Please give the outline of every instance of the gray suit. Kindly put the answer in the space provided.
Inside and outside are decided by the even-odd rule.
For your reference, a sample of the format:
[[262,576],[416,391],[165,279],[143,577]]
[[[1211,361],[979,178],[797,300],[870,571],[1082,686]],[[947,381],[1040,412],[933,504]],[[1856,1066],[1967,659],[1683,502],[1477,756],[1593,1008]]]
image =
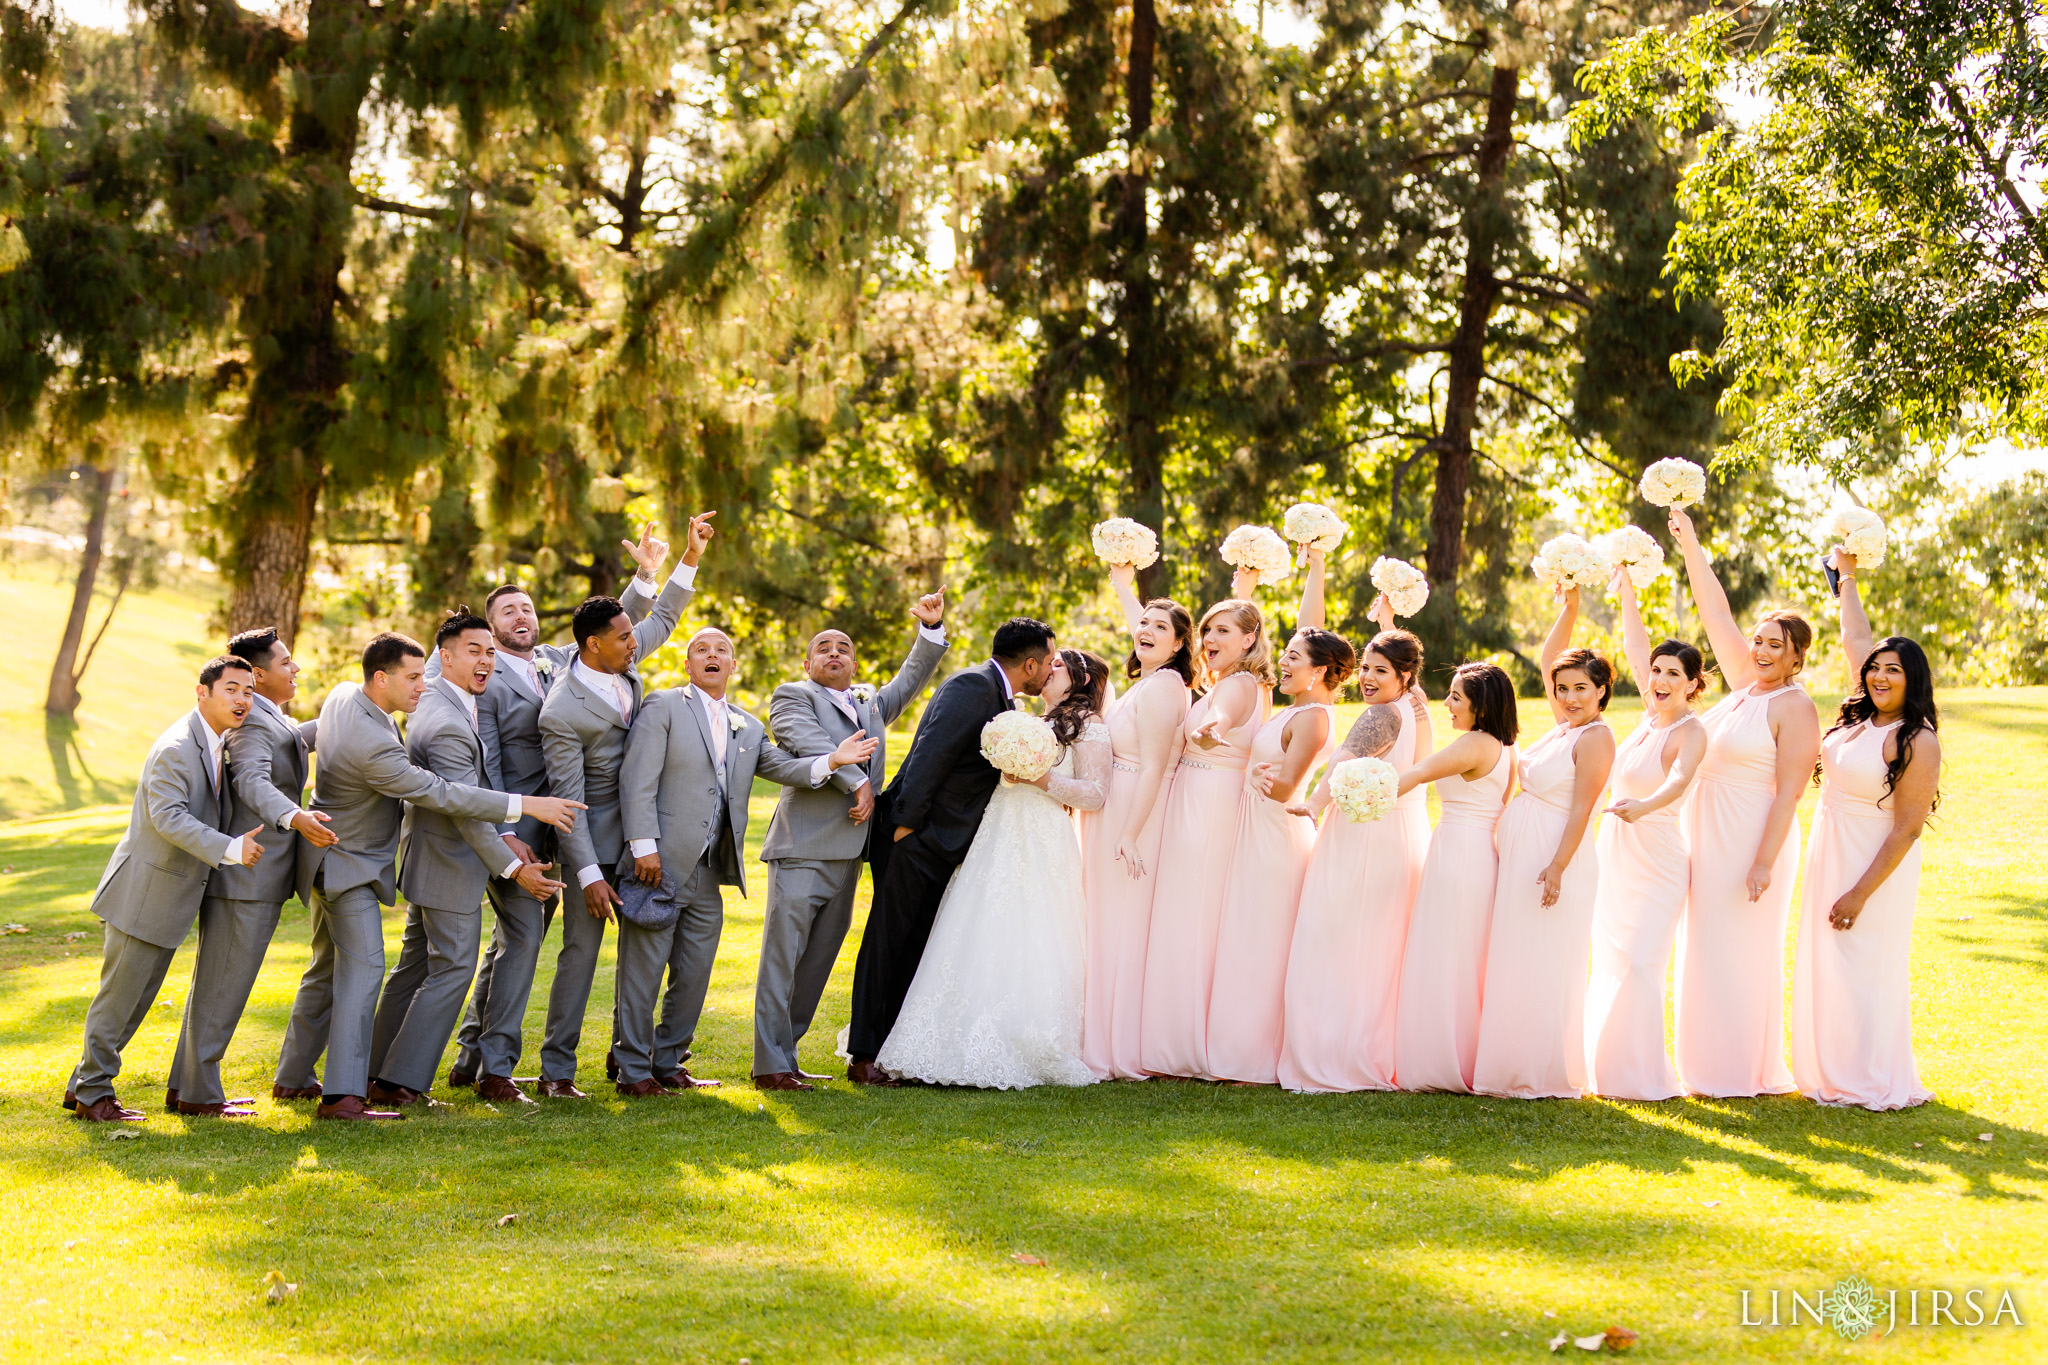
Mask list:
[[302,978],[284,1040],[275,1084],[292,1089],[311,1088],[322,1051],[328,1053],[323,1087],[328,1098],[366,1094],[372,1026],[385,968],[380,906],[396,902],[396,853],[407,801],[449,816],[484,822],[504,819],[508,804],[505,794],[449,782],[411,763],[392,720],[353,682],[334,688],[322,708],[318,727],[314,809],[327,813],[339,842],[328,849],[306,849],[300,860],[299,893],[311,908],[312,961]]
[[[513,881],[493,877],[486,890],[495,916],[493,931],[458,1038],[455,1067],[476,1076],[512,1076],[523,1048],[523,1025],[541,949],[558,900],[543,905]],[[518,680],[502,659],[479,700],[478,713],[490,786],[529,795],[551,795],[538,721],[545,696],[569,669],[577,651],[571,646],[540,644],[533,651],[537,692]],[[669,640],[695,590],[669,582],[655,599],[636,576],[619,598],[636,625],[637,658],[646,657]],[[544,863],[556,860],[556,831],[528,817],[513,829]],[[429,660],[429,676],[439,674],[438,650]]]
[[[514,861],[496,825],[484,821],[454,818],[417,804],[407,809],[403,824],[399,887],[409,905],[398,962],[384,985],[371,1037],[370,1075],[374,1079],[420,1091],[430,1090],[440,1058],[459,1020],[476,964],[486,883]],[[478,729],[453,684],[444,678],[431,683],[407,726],[406,751],[412,763],[450,782],[486,787],[486,753]]]
[[101,983],[86,1015],[82,1056],[67,1088],[81,1105],[90,1105],[113,1094],[123,1050],[151,1008],[172,960],[197,916],[211,871],[231,848],[232,836],[223,830],[223,802],[216,792],[206,723],[196,708],[160,734],[148,753],[131,811],[131,819],[95,891],[91,908],[106,924]]
[[302,807],[309,755],[315,740],[317,722],[296,723],[269,701],[258,697],[241,727],[224,736],[230,794],[224,828],[235,833],[259,824],[264,857],[256,867],[232,865],[214,869],[198,916],[198,946],[168,1085],[188,1104],[220,1103],[226,1099],[219,1067],[242,1015],[278,923],[283,902],[294,895],[301,839],[289,823]]
[[[814,791],[793,787],[781,793],[762,851],[769,870],[767,906],[756,986],[753,1075],[797,1072],[797,1045],[811,1024],[850,924],[862,853],[873,822],[857,825],[848,817],[859,785],[851,769],[840,769],[829,784]],[[859,729],[881,742],[862,770],[878,794],[886,774],[886,730],[932,678],[947,647],[919,632],[897,674],[881,690],[856,689],[850,717],[825,688],[806,679],[778,687],[771,700],[770,719],[778,745],[804,758],[828,752]]]
[[[724,922],[721,885],[737,885],[744,896],[743,853],[752,781],[756,775],[789,786],[810,787],[815,761],[796,757],[767,741],[761,722],[736,706],[724,705],[723,736],[715,735],[697,688],[692,686],[650,694],[634,719],[621,774],[620,801],[627,840],[655,840],[665,874],[676,885],[681,915],[671,928],[652,932],[620,920],[616,988],[616,1055],[622,1084],[670,1076],[688,1059]],[[665,996],[661,991],[664,971],[670,980]],[[653,1019],[658,995],[661,1021]]]

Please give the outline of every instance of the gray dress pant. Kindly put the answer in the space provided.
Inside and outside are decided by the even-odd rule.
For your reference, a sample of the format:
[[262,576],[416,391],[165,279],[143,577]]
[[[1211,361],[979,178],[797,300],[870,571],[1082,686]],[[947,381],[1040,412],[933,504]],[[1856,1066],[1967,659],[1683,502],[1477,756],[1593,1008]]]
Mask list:
[[372,1031],[369,1074],[373,1079],[423,1092],[431,1090],[440,1060],[459,1021],[477,959],[481,928],[481,908],[447,909],[410,903],[399,958],[383,988]]
[[[310,903],[311,961],[300,982],[285,1035],[275,1083],[298,1090],[322,1083],[325,1099],[366,1095],[372,1031],[385,964],[381,922],[382,909],[373,886],[363,885],[332,895],[316,886]],[[314,1069],[326,1053],[325,1080]]]
[[[614,1050],[621,1084],[673,1075],[686,1061],[705,999],[723,925],[723,898],[717,875],[707,862],[700,862],[678,892],[679,918],[670,928],[653,932],[620,920],[617,960]],[[665,993],[662,988],[664,972],[669,980]]]
[[596,974],[606,922],[589,914],[580,887],[566,889],[560,919],[563,927],[562,940],[551,990],[541,1053],[541,1080],[573,1081],[576,1073],[577,1055],[584,1020]]
[[454,1067],[475,1076],[513,1076],[523,1050],[523,1025],[545,937],[561,902],[558,896],[543,905],[514,881],[494,877],[486,889],[494,914],[493,936],[476,976],[474,989],[460,1030]]
[[767,902],[754,1005],[754,1076],[798,1072],[798,1044],[811,1025],[849,927],[861,866],[859,859],[831,860],[780,859],[768,862]]
[[281,903],[226,899],[207,895],[198,915],[198,948],[168,1084],[186,1104],[222,1103],[227,1099],[220,1076],[221,1062],[243,1014],[280,919]]
[[147,1017],[176,953],[176,948],[163,948],[130,935],[105,923],[101,982],[87,1011],[82,1056],[66,1087],[80,1105],[90,1105],[115,1093],[113,1082],[121,1070],[123,1050]]

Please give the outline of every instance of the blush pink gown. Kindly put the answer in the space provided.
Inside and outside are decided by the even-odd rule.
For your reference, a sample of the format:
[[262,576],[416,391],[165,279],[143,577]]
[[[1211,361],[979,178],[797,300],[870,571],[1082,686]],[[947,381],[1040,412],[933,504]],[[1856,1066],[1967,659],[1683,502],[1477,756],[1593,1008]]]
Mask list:
[[1177,689],[1185,712],[1185,686],[1177,674],[1162,669],[1135,684],[1112,708],[1108,720],[1112,749],[1112,766],[1104,808],[1081,816],[1084,887],[1088,910],[1082,1059],[1102,1079],[1144,1079],[1140,1049],[1141,1007],[1152,901],[1160,876],[1159,855],[1172,779],[1170,765],[1137,840],[1145,875],[1134,879],[1116,858],[1117,843],[1127,825],[1140,773],[1140,743],[1133,699],[1146,687]]
[[1467,1093],[1471,1089],[1498,861],[1495,838],[1515,764],[1515,748],[1505,744],[1492,771],[1476,782],[1455,775],[1437,781],[1441,813],[1420,876],[1402,958],[1394,1034],[1394,1081],[1399,1089]]
[[1245,725],[1206,750],[1187,740],[1207,720],[1213,692],[1194,702],[1182,727],[1183,748],[1167,800],[1148,938],[1141,1009],[1140,1054],[1142,1069],[1153,1075],[1212,1079],[1207,1060],[1207,1019],[1223,894],[1228,879],[1243,800],[1248,740],[1263,722],[1263,706]]
[[[1690,862],[1680,818],[1681,799],[1631,823],[1604,815],[1596,843],[1599,877],[1592,931],[1592,966],[1586,1006],[1586,1041],[1590,1092],[1617,1099],[1660,1101],[1685,1093],[1665,1048],[1666,985],[1672,949],[1689,884]],[[1613,799],[1647,799],[1662,786],[1667,775],[1661,755],[1677,727],[1699,723],[1689,715],[1667,727],[1654,727],[1646,716],[1617,750],[1609,789]]]
[[[1207,1029],[1208,1071],[1218,1079],[1263,1084],[1277,1083],[1283,1031],[1283,997],[1303,877],[1316,839],[1316,825],[1309,817],[1288,814],[1283,803],[1264,796],[1250,785],[1249,768],[1282,760],[1282,734],[1287,722],[1305,708],[1290,707],[1274,715],[1255,735],[1249,751],[1247,783],[1232,866],[1223,901]],[[1307,782],[1336,745],[1334,707],[1317,704],[1330,718],[1330,729],[1308,768]]]
[[1590,935],[1599,878],[1592,831],[1582,838],[1564,873],[1557,902],[1543,906],[1539,874],[1555,856],[1574,796],[1576,744],[1604,720],[1573,729],[1560,724],[1523,754],[1520,791],[1503,812],[1497,839],[1499,860],[1472,1083],[1475,1092],[1515,1098],[1575,1098],[1586,1091],[1585,1006]]
[[1921,1083],[1913,1055],[1909,955],[1921,860],[1918,841],[1872,895],[1850,930],[1837,930],[1828,922],[1834,903],[1864,875],[1893,826],[1892,812],[1885,807],[1883,746],[1896,723],[1880,728],[1868,724],[1827,735],[1822,743],[1823,786],[1810,834],[1794,970],[1792,1022],[1793,1072],[1802,1093],[1819,1102],[1887,1110],[1919,1105],[1934,1097]]
[[[1377,822],[1352,823],[1333,804],[1327,811],[1303,881],[1286,974],[1284,1044],[1278,1070],[1281,1085],[1292,1091],[1325,1092],[1392,1089],[1394,1085],[1394,1031],[1399,979],[1410,916],[1429,840],[1425,790],[1418,786]],[[1385,757],[1398,771],[1414,764],[1418,733],[1408,703],[1396,702],[1401,728]]]
[[1770,885],[1758,901],[1749,900],[1745,879],[1755,861],[1776,791],[1776,745],[1768,723],[1768,700],[1784,688],[1759,693],[1754,684],[1731,694],[1702,717],[1710,741],[1681,819],[1690,852],[1690,890],[1678,937],[1674,1014],[1674,1049],[1679,1077],[1689,1093],[1714,1097],[1745,1097],[1793,1092],[1795,1085],[1784,1059],[1784,948],[1799,859],[1797,827],[1786,838],[1773,865]]

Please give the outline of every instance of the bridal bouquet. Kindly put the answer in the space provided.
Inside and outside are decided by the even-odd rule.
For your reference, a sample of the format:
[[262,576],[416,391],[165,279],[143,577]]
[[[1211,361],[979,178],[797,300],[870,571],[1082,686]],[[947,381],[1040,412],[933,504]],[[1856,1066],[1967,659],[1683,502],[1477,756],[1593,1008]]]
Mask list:
[[1059,759],[1060,747],[1050,727],[1044,720],[1021,711],[1007,711],[998,715],[983,727],[980,738],[981,753],[990,764],[1009,777],[1024,782],[1034,782],[1049,772]]
[[1631,523],[1596,538],[1593,544],[1609,561],[1614,569],[1626,572],[1634,588],[1639,591],[1647,588],[1663,572],[1664,552],[1662,547],[1651,535]]
[[1612,568],[1606,556],[1600,549],[1576,534],[1566,533],[1547,541],[1530,564],[1539,583],[1555,593],[1575,588],[1599,590],[1611,574]]
[[1835,511],[1825,525],[1823,538],[1825,542],[1840,545],[1846,552],[1856,556],[1858,569],[1874,569],[1884,561],[1887,542],[1887,529],[1882,519],[1868,509],[1852,505]]
[[1339,763],[1332,768],[1329,781],[1333,802],[1347,820],[1357,823],[1377,821],[1393,808],[1397,799],[1398,775],[1394,767],[1383,759],[1375,757],[1359,757]]
[[1151,529],[1130,518],[1115,517],[1096,524],[1092,532],[1092,546],[1098,557],[1111,566],[1128,566],[1139,569],[1151,566],[1159,559],[1157,536]]
[[1705,473],[1699,465],[1682,459],[1668,458],[1655,462],[1647,468],[1640,481],[1639,490],[1643,498],[1653,505],[1671,507],[1697,504],[1703,500],[1705,489]]
[[1305,502],[1296,504],[1287,509],[1283,519],[1283,531],[1286,539],[1301,547],[1304,553],[1311,548],[1327,552],[1335,549],[1348,531],[1348,526],[1334,511],[1325,505]]
[[1398,558],[1380,557],[1372,565],[1369,576],[1372,586],[1387,598],[1397,616],[1412,617],[1420,611],[1429,599],[1429,585],[1426,576],[1411,564]]
[[1268,585],[1280,581],[1286,574],[1291,562],[1291,556],[1285,541],[1268,527],[1241,524],[1227,536],[1220,547],[1220,556],[1235,568],[1250,570],[1256,574],[1258,585]]

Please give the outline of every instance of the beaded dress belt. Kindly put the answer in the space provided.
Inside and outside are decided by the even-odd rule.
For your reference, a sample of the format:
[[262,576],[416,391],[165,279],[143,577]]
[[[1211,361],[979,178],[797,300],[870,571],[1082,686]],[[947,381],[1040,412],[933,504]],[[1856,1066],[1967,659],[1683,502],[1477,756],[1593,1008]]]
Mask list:
[[1182,757],[1179,761],[1181,765],[1193,768],[1209,771],[1224,771],[1243,772],[1248,765],[1214,763],[1190,758]]
[[1120,759],[1112,759],[1112,768],[1117,771],[1136,773],[1142,770],[1139,765]]

